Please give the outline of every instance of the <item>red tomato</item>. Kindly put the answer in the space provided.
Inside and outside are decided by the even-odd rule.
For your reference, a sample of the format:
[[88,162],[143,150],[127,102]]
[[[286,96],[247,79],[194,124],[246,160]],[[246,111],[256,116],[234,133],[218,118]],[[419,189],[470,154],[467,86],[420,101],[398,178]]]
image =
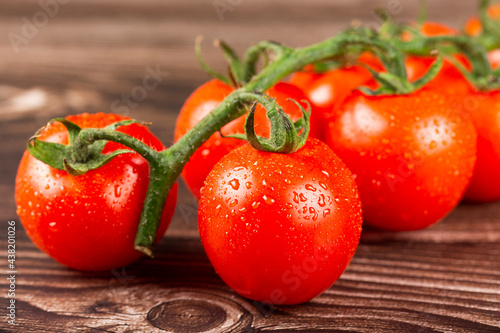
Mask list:
[[[246,141],[230,138],[224,138],[217,132],[210,137],[191,157],[183,170],[182,177],[193,194],[199,199],[200,191],[206,177],[215,164],[224,156],[237,147],[243,145]],[[187,100],[181,110],[177,120],[173,140],[177,141],[228,96],[235,89],[218,80],[211,80],[198,88]],[[299,88],[287,83],[279,83],[266,92],[270,97],[275,98],[278,104],[284,109],[294,122],[303,116],[299,107],[289,99],[298,101],[307,100],[306,96]],[[268,137],[270,132],[270,123],[266,115],[266,110],[259,105],[255,113],[256,135]],[[222,127],[221,131],[223,135],[244,133],[245,115]],[[310,136],[317,137],[317,132],[315,124],[311,124]],[[307,103],[300,104],[307,109]]]
[[349,97],[338,111],[334,120],[330,122],[326,142],[354,173],[362,201],[365,221],[374,226],[385,229],[399,231],[423,229],[442,219],[458,204],[471,178],[476,158],[476,132],[471,121],[451,106],[449,96],[436,89],[424,88],[410,95],[376,96],[366,96],[359,92],[355,92]]
[[[34,158],[31,154],[25,152],[19,166],[16,181],[16,193],[17,212],[28,235],[38,248],[45,252],[57,261],[69,267],[80,270],[107,270],[130,264],[141,257],[141,253],[134,250],[134,240],[148,185],[149,168],[146,160],[137,154],[122,154],[111,160],[108,164],[77,177],[72,176],[63,171],[55,169]],[[121,120],[130,119],[118,115],[98,113],[66,117],[83,128],[91,127],[100,128]],[[162,143],[144,126],[137,124],[119,127],[119,131],[126,133],[142,141],[159,151],[164,149]],[[68,132],[62,124],[54,123],[41,133],[39,140],[68,144]],[[163,212],[161,225],[158,234],[157,240],[161,239],[169,224],[175,208],[177,193],[177,186],[173,186]],[[109,141],[102,152],[107,153],[126,147]]]
[[[477,131],[477,159],[474,174],[464,197],[467,201],[480,202],[487,202],[500,200],[500,173],[497,168],[500,164],[500,125],[498,120],[500,116],[500,92],[494,91],[485,93],[476,91],[460,71],[449,62],[445,62],[444,66],[436,78],[430,82],[429,86],[437,88],[453,97],[452,105],[456,108],[463,110],[471,116]],[[410,57],[407,61],[407,69],[415,80],[426,72],[434,59],[427,58]],[[498,68],[500,63],[500,50],[494,50],[488,53],[488,58],[493,68]],[[429,35],[453,35],[459,33],[453,30],[438,26],[433,33],[428,32]],[[481,25],[475,27],[472,19],[467,26],[467,32],[471,35],[480,35]],[[490,7],[489,15],[500,19],[500,5]],[[463,56],[458,58],[467,67],[471,66]],[[478,27],[479,31],[471,31]]]
[[[479,36],[482,32],[482,24],[478,17],[472,17],[467,21],[465,29],[466,33],[471,36]],[[493,4],[489,6],[487,11],[489,16],[494,19],[499,19],[500,21],[500,3],[496,3],[498,4]]]
[[500,90],[490,92],[478,93],[469,97],[467,110],[471,116],[478,133],[477,156],[477,160],[473,176],[470,184],[465,194],[465,199],[469,201],[478,202],[488,202],[500,200],[500,105]]
[[199,229],[202,243],[211,262],[220,277],[240,295],[255,300],[275,304],[296,304],[308,301],[328,288],[338,279],[349,263],[358,244],[362,222],[360,202],[352,174],[335,154],[321,141],[311,138],[302,149],[292,154],[277,154],[258,151],[247,145],[233,151],[224,157],[212,170],[206,180],[199,206]]

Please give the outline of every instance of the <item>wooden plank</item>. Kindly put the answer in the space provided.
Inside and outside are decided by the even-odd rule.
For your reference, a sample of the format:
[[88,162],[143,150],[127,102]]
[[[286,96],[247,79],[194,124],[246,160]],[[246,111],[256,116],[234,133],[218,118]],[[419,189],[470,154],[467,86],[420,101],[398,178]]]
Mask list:
[[[240,297],[224,284],[213,270],[202,248],[197,231],[196,202],[181,183],[177,210],[171,226],[159,246],[157,259],[144,259],[123,269],[97,273],[82,273],[65,268],[37,250],[21,229],[17,234],[17,264],[19,271],[16,282],[17,326],[11,328],[4,317],[0,324],[1,332],[221,332],[288,331],[425,332],[499,332],[500,323],[500,204],[462,205],[439,224],[419,232],[394,233],[365,229],[355,258],[339,281],[322,295],[303,305],[272,308]],[[121,113],[152,122],[152,129],[164,143],[171,143],[176,114],[191,91],[209,77],[200,70],[193,52],[194,38],[202,32],[205,36],[204,53],[207,61],[220,71],[226,70],[221,55],[209,42],[215,38],[223,38],[242,51],[257,41],[270,38],[292,46],[302,46],[325,39],[357,19],[364,24],[375,24],[372,7],[377,5],[387,10],[392,2],[383,0],[242,1],[219,16],[212,1],[106,0],[72,1],[60,8],[16,54],[8,38],[9,33],[22,33],[24,16],[30,21],[41,9],[38,1],[18,0],[3,3],[0,12],[0,30],[5,38],[0,39],[0,156],[0,250],[6,259],[6,221],[15,220],[14,178],[27,138],[52,117],[83,112],[114,111],[111,103],[141,84],[150,67],[168,73],[158,87],[134,108],[120,108]],[[459,27],[472,12],[475,2],[429,1],[429,18]],[[416,1],[400,0],[401,11],[393,15],[398,20],[414,19],[418,5]],[[2,304],[7,305],[8,280],[2,278],[0,285]]]

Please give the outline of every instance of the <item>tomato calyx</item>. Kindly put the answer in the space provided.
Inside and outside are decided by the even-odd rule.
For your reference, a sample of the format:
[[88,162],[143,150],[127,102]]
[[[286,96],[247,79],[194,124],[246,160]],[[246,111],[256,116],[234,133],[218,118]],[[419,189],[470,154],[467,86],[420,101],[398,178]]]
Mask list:
[[[50,121],[48,125],[57,121],[64,125],[68,131],[70,144],[66,145],[38,140],[38,134],[46,128],[41,128],[34,136],[29,139],[27,146],[28,152],[41,161],[56,169],[65,171],[74,176],[82,175],[88,171],[96,169],[111,161],[115,157],[122,154],[131,153],[135,152],[128,149],[121,149],[105,154],[101,154],[107,142],[104,140],[93,142],[89,142],[84,139],[86,135],[92,129],[86,129],[82,130],[78,125],[64,118],[55,118]],[[112,135],[118,127],[140,122],[133,120],[124,120],[112,124],[100,130],[105,131]]]
[[[309,104],[308,110],[305,110],[303,106],[293,99],[288,99],[297,105],[302,113],[302,117],[293,123],[289,115],[284,112],[281,106],[276,103],[275,99],[271,98],[265,94],[256,92],[240,93],[242,99],[255,100],[248,113],[245,122],[245,134],[220,135],[223,137],[235,138],[247,141],[252,147],[258,150],[268,152],[288,154],[292,153],[300,149],[307,141],[310,129],[310,106],[308,101],[304,100],[301,102]],[[270,136],[267,138],[257,135],[255,131],[255,113],[257,104],[262,104],[267,112],[267,116],[271,123],[270,130]]]
[[[259,137],[255,132],[255,125],[254,121],[255,115],[256,103],[252,106],[245,123],[245,129],[247,140],[252,147],[258,150],[269,152],[289,154],[298,150],[306,143],[309,132],[309,113],[297,102],[293,100],[302,111],[303,117],[293,123],[288,115],[280,108],[273,108],[268,111],[268,116],[271,122],[271,127],[270,138]],[[302,134],[297,134],[302,130]]]

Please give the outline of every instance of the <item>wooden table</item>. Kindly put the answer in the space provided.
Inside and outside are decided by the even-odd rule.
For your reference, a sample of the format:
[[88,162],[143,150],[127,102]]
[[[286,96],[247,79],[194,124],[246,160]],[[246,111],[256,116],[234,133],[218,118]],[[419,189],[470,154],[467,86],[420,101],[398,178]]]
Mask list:
[[[371,8],[375,1],[318,1],[223,0],[211,1],[110,0],[64,1],[43,9],[37,1],[17,0],[1,4],[0,15],[0,48],[0,198],[0,247],[4,256],[1,266],[1,332],[106,332],[291,331],[314,332],[324,331],[407,332],[500,332],[500,204],[462,205],[441,223],[427,230],[410,233],[364,232],[356,256],[339,281],[325,293],[307,304],[272,308],[245,299],[232,292],[216,275],[205,255],[197,234],[196,203],[182,184],[176,214],[169,230],[159,246],[156,259],[144,259],[126,268],[100,273],[81,273],[63,267],[35,248],[21,229],[15,212],[14,183],[16,168],[28,137],[52,117],[83,112],[119,112],[139,119],[153,122],[152,129],[166,144],[171,142],[176,113],[189,93],[208,78],[197,64],[193,51],[194,38],[203,33],[208,41],[221,37],[241,51],[259,40],[272,39],[293,46],[302,46],[327,38],[357,18],[364,24],[376,24]],[[6,239],[8,221],[16,221],[16,327],[7,323],[6,310],[9,300],[8,294]],[[459,27],[476,6],[473,2],[456,5],[456,1],[429,2],[430,18]],[[128,106],[120,102],[122,94],[131,94],[150,69],[156,69],[164,74],[158,88],[147,91],[146,97]],[[416,0],[395,1],[376,1],[381,7],[392,11],[396,19],[412,19],[417,11]],[[225,68],[220,52],[206,42],[204,49],[207,61],[220,71]],[[29,31],[29,23],[37,25]]]

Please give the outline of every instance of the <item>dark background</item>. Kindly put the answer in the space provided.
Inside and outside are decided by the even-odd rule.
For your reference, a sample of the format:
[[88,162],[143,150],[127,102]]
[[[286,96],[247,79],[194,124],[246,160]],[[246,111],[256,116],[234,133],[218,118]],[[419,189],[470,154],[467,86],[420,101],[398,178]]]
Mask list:
[[[164,329],[186,331],[190,328],[223,330],[232,325],[239,331],[287,329],[317,330],[328,329],[367,331],[495,331],[500,324],[500,269],[498,259],[500,252],[500,206],[496,204],[476,206],[462,205],[441,223],[427,230],[411,233],[364,232],[361,245],[350,267],[333,288],[306,305],[280,308],[270,311],[234,294],[214,273],[197,238],[196,203],[181,183],[178,207],[171,226],[161,244],[156,260],[143,260],[123,270],[93,274],[74,272],[56,263],[35,248],[22,232],[18,233],[18,326],[13,331],[62,332],[75,331],[146,332]],[[295,47],[308,45],[330,37],[355,20],[374,27],[378,24],[373,8],[379,6],[399,21],[416,20],[419,5],[417,0],[351,0],[329,1],[201,0],[189,1],[131,0],[43,1],[45,8],[38,1],[2,0],[0,7],[0,204],[0,246],[5,254],[6,221],[15,220],[14,182],[17,166],[28,138],[51,118],[84,112],[115,112],[153,123],[151,129],[166,145],[171,144],[176,115],[184,101],[195,88],[209,78],[198,65],[193,49],[196,36],[205,35],[203,52],[207,62],[220,71],[226,70],[222,54],[211,43],[216,38],[222,38],[241,52],[258,41],[270,39]],[[428,18],[459,28],[475,10],[476,1],[428,1]],[[160,84],[132,107],[113,103],[141,86],[149,68],[157,68],[166,75]],[[0,282],[0,293],[5,305],[7,285]],[[11,331],[1,310],[0,326]]]

